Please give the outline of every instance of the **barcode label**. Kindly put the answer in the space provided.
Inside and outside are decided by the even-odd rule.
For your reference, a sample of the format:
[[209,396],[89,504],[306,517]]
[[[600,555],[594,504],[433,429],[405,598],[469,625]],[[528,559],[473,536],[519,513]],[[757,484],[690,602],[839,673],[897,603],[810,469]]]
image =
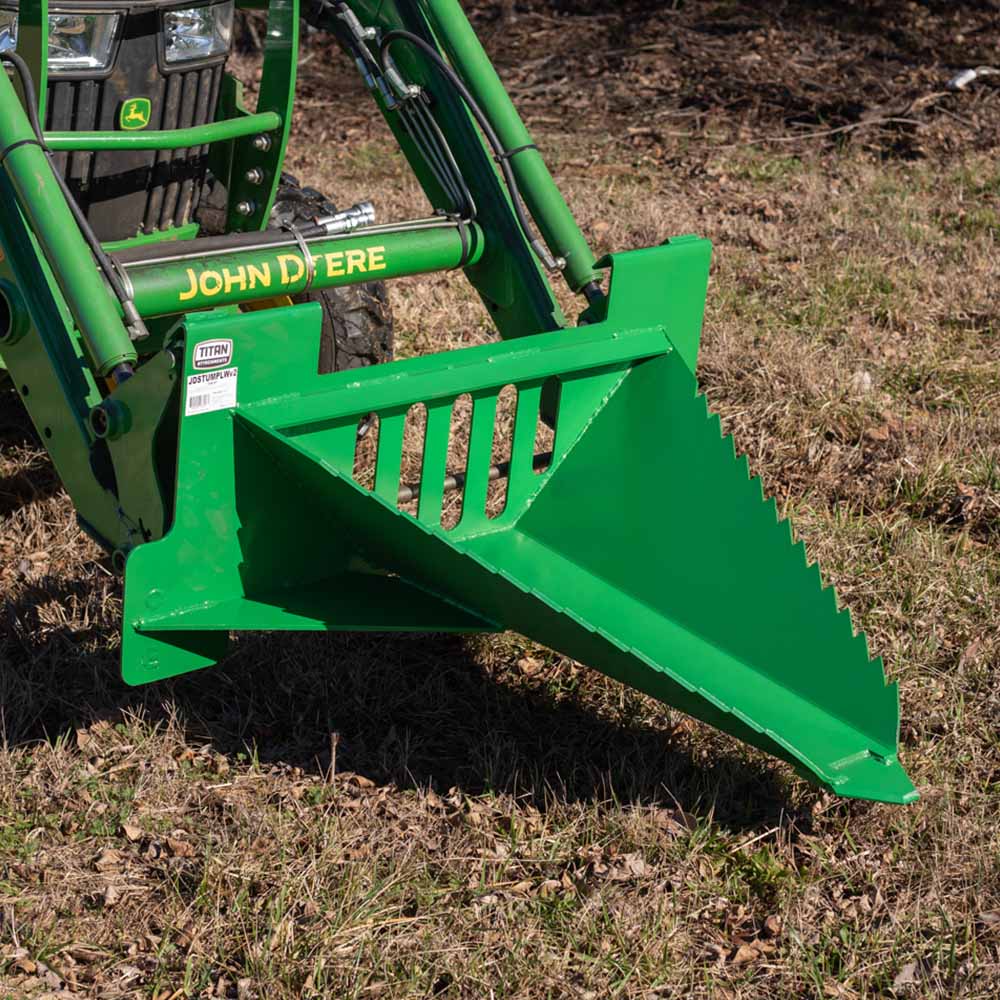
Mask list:
[[233,367],[210,372],[188,376],[185,411],[186,416],[198,415],[234,407],[237,402],[238,367]]

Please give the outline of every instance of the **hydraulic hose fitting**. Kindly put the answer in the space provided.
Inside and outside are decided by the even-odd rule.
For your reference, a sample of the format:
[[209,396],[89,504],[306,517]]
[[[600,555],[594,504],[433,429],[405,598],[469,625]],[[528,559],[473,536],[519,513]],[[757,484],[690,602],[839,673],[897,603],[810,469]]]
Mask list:
[[315,220],[316,225],[324,229],[327,234],[331,236],[350,232],[356,229],[373,225],[375,221],[375,208],[371,202],[361,202],[348,209],[333,215],[320,217]]

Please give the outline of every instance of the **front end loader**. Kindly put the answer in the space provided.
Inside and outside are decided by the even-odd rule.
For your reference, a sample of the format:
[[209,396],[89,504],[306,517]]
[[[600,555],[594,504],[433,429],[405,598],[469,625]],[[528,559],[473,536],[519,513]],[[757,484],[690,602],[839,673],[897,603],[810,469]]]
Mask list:
[[[897,757],[898,695],[843,610],[700,396],[695,375],[711,245],[691,235],[596,261],[457,0],[251,0],[267,16],[259,97],[252,111],[226,67],[235,10],[231,2],[132,0],[124,4],[0,0],[0,358],[77,510],[80,526],[104,548],[123,579],[122,672],[128,684],[153,682],[218,663],[236,631],[331,630],[486,632],[513,629],[791,763],[799,773],[841,795],[905,804],[917,796]],[[301,19],[334,36],[360,73],[431,203],[425,218],[379,223],[366,203],[341,212],[314,192],[290,189],[281,167],[290,130]],[[464,272],[499,335],[493,344],[393,361],[384,282],[444,270]],[[416,408],[424,414],[420,470],[409,483],[403,461],[407,419]],[[461,405],[471,409],[467,445],[456,468],[453,416]],[[579,297],[579,317],[564,317],[551,283],[557,278]],[[375,448],[372,476],[357,473],[359,450]],[[489,500],[495,480],[506,482],[502,505]],[[551,429],[548,451],[536,447],[540,425]],[[496,460],[498,439],[506,433],[507,461]],[[441,515],[459,493],[458,519]],[[515,398],[512,427],[500,399]]]

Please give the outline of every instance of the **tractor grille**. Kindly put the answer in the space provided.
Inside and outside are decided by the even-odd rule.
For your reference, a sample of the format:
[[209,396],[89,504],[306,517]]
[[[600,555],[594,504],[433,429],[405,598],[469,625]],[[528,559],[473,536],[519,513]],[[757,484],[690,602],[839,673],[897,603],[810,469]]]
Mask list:
[[[198,207],[207,165],[208,146],[171,151],[77,152],[55,154],[54,159],[101,241],[122,239],[190,223]],[[49,131],[118,131],[121,104],[131,96],[150,97],[152,112],[148,130],[166,130],[204,124],[213,120],[223,73],[223,63],[163,75],[158,71],[154,55],[151,68],[148,63],[139,81],[130,80],[117,71],[102,80],[76,79],[50,79],[45,129]]]

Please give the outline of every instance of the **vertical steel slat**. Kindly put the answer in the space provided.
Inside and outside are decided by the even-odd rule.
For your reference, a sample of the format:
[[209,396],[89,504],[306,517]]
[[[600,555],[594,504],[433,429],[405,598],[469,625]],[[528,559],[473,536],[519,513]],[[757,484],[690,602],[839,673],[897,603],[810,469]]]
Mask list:
[[466,528],[478,525],[486,520],[486,504],[489,485],[489,470],[492,463],[493,440],[495,431],[498,391],[494,389],[485,392],[473,394],[473,411],[471,419],[466,477],[461,516],[459,527]]
[[379,412],[379,436],[376,461],[375,493],[395,507],[398,503],[403,443],[407,411],[405,409],[389,413]]
[[521,504],[535,486],[533,463],[543,383],[537,383],[518,386],[518,399],[514,425],[507,496],[504,514],[518,511]]
[[454,400],[443,401],[439,400],[427,404],[427,421],[425,433],[418,513],[419,520],[429,525],[440,525],[451,428],[451,417]]

